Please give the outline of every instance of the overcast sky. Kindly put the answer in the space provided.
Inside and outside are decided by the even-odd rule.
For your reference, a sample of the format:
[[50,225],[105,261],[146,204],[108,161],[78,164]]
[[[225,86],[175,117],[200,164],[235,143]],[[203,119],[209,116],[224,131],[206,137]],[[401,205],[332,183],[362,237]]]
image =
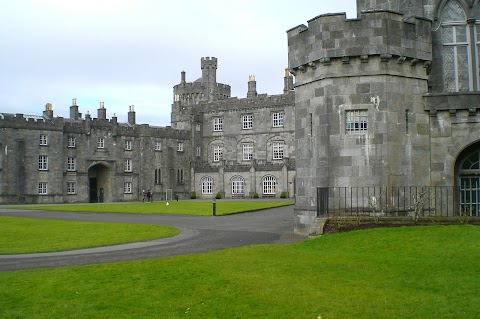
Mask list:
[[170,112],[173,99],[173,86],[180,82],[180,71],[185,70],[188,83],[201,77],[200,57],[218,57],[217,82],[232,85],[232,96],[246,97],[248,76],[255,75],[258,93],[282,94],[284,69],[287,65],[287,40],[286,31],[320,14],[346,12],[348,18],[356,18],[355,0],[244,0],[240,1],[212,0],[197,1],[191,0],[13,0],[2,2],[0,13],[0,113],[17,113],[41,115],[47,103],[52,103],[55,116],[69,117],[69,109],[72,99],[76,98],[81,112],[96,117],[99,103],[104,101],[108,119],[115,114],[120,122],[126,122],[129,105],[135,105],[137,122],[159,126],[170,126]]

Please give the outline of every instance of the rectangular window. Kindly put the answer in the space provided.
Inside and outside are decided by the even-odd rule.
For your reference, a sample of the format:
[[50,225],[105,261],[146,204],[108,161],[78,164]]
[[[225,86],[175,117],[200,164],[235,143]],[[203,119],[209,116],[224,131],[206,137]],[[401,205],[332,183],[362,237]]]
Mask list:
[[47,135],[43,134],[40,134],[39,141],[39,145],[44,146],[48,145]]
[[251,114],[247,114],[242,116],[243,129],[252,129],[253,127],[253,115]]
[[131,194],[132,192],[132,183],[130,182],[124,182],[124,193],[127,194]]
[[68,157],[67,160],[67,171],[76,171],[76,158],[70,157]]
[[201,156],[201,148],[202,147],[198,146],[196,148],[196,156],[199,157]]
[[197,123],[195,126],[196,127],[196,131],[200,131],[201,129],[201,125]]
[[253,157],[253,144],[251,143],[244,143],[246,144],[242,144],[243,161],[244,160],[251,160]]
[[180,141],[177,145],[177,151],[179,152],[183,152],[184,150],[184,144],[181,142]]
[[273,158],[274,160],[278,160],[283,159],[284,153],[284,146],[283,142],[274,142],[272,143],[273,153]]
[[284,123],[284,112],[276,112],[272,114],[272,121],[273,127],[283,127]]
[[368,115],[366,110],[354,110],[352,111],[346,111],[346,133],[349,134],[358,134],[367,133],[368,125]]
[[128,151],[132,150],[132,141],[130,140],[125,140],[125,150],[129,150]]
[[105,139],[103,138],[98,138],[97,141],[97,148],[102,149],[106,148],[105,147]]
[[74,182],[67,182],[67,194],[76,194],[76,183]]
[[44,171],[48,170],[48,156],[44,155],[39,155],[38,162],[38,169],[42,171]]
[[217,131],[216,132],[224,130],[223,129],[223,118],[221,117],[214,117],[213,120],[213,131]]
[[154,181],[156,185],[160,185],[161,183],[161,170],[162,169],[158,168],[156,169],[155,170],[155,177]]
[[75,148],[76,146],[76,138],[71,136],[69,136],[68,139],[68,148]]
[[215,162],[219,162],[222,158],[222,146],[214,146],[213,157],[213,161]]
[[177,183],[179,184],[183,184],[184,182],[183,169],[178,169],[177,172]]
[[125,159],[125,172],[132,172],[132,159]]
[[162,143],[160,141],[156,141],[155,144],[155,151],[161,151],[162,149]]
[[45,182],[39,182],[38,185],[38,194],[43,195],[47,194],[47,183]]

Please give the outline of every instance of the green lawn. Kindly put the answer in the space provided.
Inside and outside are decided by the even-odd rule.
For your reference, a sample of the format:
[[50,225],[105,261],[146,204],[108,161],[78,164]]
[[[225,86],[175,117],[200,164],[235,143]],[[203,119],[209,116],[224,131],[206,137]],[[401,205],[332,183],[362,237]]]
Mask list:
[[[141,203],[136,202],[132,203],[98,204],[90,204],[52,205],[9,206],[6,208],[18,209],[41,210],[79,212],[101,212],[120,213],[143,214],[172,214],[187,215],[208,216],[212,216],[212,202],[208,201],[171,201],[167,206],[165,202]],[[293,202],[281,201],[222,201],[220,200],[216,202],[216,215],[225,215],[277,207],[289,205],[293,205]]]
[[357,318],[449,318],[480,319],[480,227],[468,226],[440,226],[376,229],[329,235],[292,245],[262,245],[231,249],[203,254],[121,263],[44,270],[9,272],[0,273],[0,318],[230,318],[293,318],[304,319]]
[[145,241],[174,236],[178,234],[179,230],[173,227],[165,226],[110,223],[46,220],[30,218],[0,217],[0,254],[13,254],[26,253],[49,252],[70,250],[84,248],[104,246],[134,242]]

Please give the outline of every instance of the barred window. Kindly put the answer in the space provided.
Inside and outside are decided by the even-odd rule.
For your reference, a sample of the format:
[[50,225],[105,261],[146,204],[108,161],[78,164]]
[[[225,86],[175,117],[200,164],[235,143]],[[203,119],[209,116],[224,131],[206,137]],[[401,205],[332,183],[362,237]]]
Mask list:
[[223,154],[222,146],[214,146],[213,155],[213,161],[215,162],[219,162],[222,158],[222,152]]
[[213,192],[213,179],[210,177],[203,177],[201,181],[202,190],[202,194],[212,194]]
[[39,145],[44,146],[48,145],[47,135],[43,134],[40,134],[39,141]]
[[282,127],[284,124],[284,112],[276,112],[272,114],[272,121],[273,127]]
[[43,195],[47,194],[47,183],[45,182],[39,182],[38,185],[38,194]]
[[105,148],[105,139],[103,138],[98,138],[97,141],[97,148],[101,149]]
[[244,143],[243,145],[242,143],[242,148],[243,160],[251,160],[253,157],[253,144],[251,143]]
[[124,193],[127,194],[131,194],[132,192],[132,183],[130,182],[124,182]]
[[48,156],[44,155],[39,155],[38,162],[38,169],[44,171],[48,170]]
[[284,153],[284,146],[283,142],[274,142],[272,143],[273,153],[273,158],[274,160],[278,160],[283,159]]
[[223,131],[223,118],[221,117],[214,117],[213,120],[213,131],[219,132],[217,131]]
[[132,172],[132,159],[125,159],[125,172]]
[[68,157],[67,160],[67,171],[75,171],[76,169],[76,158],[72,157]]
[[76,183],[74,182],[67,182],[67,194],[76,194]]
[[367,133],[368,125],[368,114],[366,110],[354,110],[352,111],[346,111],[346,133],[348,134],[352,134]]
[[68,148],[75,148],[76,146],[76,138],[72,136],[69,136],[68,139]]
[[253,127],[253,115],[251,114],[247,114],[242,116],[243,129],[252,129]]

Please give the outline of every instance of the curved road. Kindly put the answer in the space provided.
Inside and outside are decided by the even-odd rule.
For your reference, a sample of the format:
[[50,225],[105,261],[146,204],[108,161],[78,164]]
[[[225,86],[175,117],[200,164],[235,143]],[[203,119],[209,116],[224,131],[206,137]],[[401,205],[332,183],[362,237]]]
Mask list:
[[181,229],[181,233],[175,237],[145,242],[53,253],[45,253],[14,255],[0,255],[0,271],[6,271],[94,264],[136,260],[190,254],[199,253],[254,244],[288,243],[301,241],[306,238],[293,235],[294,222],[293,217],[293,205],[250,213],[211,217],[203,217],[179,215],[144,215],[101,213],[75,213],[0,209],[0,216],[28,217],[63,220],[110,222],[144,224],[167,225],[176,227]]

